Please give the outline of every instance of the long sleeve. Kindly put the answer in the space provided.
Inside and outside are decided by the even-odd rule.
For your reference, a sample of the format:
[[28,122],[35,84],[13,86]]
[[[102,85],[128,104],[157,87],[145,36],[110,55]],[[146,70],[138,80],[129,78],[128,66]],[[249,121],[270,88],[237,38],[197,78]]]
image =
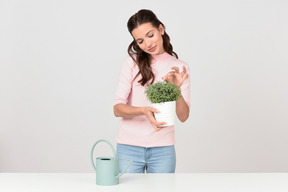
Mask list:
[[128,100],[128,97],[131,91],[133,79],[133,75],[132,71],[133,65],[133,61],[131,57],[128,57],[123,64],[121,69],[118,81],[118,84],[115,95],[114,105],[120,103],[127,104]]

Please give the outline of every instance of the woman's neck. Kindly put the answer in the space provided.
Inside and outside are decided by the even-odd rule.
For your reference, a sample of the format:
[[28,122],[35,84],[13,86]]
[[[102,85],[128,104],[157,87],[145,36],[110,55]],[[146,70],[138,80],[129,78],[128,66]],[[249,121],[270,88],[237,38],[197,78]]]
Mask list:
[[156,55],[151,55],[152,59],[152,63],[157,61],[164,60],[165,60],[171,57],[170,56],[167,52],[164,52],[164,53]]

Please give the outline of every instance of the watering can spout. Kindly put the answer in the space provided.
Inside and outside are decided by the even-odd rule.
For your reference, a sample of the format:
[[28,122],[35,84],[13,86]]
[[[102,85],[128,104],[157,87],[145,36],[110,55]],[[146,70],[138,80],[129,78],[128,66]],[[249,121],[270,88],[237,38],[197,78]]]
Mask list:
[[131,160],[123,171],[116,176],[114,177],[117,178],[118,178],[124,174],[129,167],[133,161],[134,160]]

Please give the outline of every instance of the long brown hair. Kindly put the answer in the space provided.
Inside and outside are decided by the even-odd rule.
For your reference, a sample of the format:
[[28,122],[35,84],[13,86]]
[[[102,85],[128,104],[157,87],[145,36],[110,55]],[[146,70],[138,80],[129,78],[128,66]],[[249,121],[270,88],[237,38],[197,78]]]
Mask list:
[[[170,38],[168,34],[166,32],[164,24],[163,24],[151,10],[142,9],[137,12],[137,13],[130,17],[127,24],[128,30],[132,36],[132,31],[140,25],[145,23],[149,23],[150,22],[154,27],[158,28],[160,24],[163,26],[164,30],[164,35],[162,35],[163,41],[163,46],[165,51],[169,54],[178,58],[178,55],[173,51],[173,47],[171,43],[170,42]],[[141,74],[142,78],[137,82],[139,83],[143,86],[147,83],[153,83],[155,79],[155,75],[153,73],[151,66],[151,55],[145,52],[139,47],[137,43],[134,39],[131,43],[128,48],[128,53],[138,66],[139,67],[139,71],[135,78],[133,79],[135,80],[137,76]],[[136,54],[136,59],[132,56]]]

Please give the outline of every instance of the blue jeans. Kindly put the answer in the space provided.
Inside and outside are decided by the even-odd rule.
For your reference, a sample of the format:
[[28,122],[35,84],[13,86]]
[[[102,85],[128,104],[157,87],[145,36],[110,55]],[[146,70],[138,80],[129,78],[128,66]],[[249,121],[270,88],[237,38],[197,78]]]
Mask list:
[[117,144],[117,156],[119,159],[119,172],[122,172],[131,160],[134,160],[128,169],[127,169],[126,173],[144,173],[145,171],[148,173],[175,173],[176,162],[176,158],[174,145],[161,147],[154,147],[148,148],[136,146],[120,144]]

